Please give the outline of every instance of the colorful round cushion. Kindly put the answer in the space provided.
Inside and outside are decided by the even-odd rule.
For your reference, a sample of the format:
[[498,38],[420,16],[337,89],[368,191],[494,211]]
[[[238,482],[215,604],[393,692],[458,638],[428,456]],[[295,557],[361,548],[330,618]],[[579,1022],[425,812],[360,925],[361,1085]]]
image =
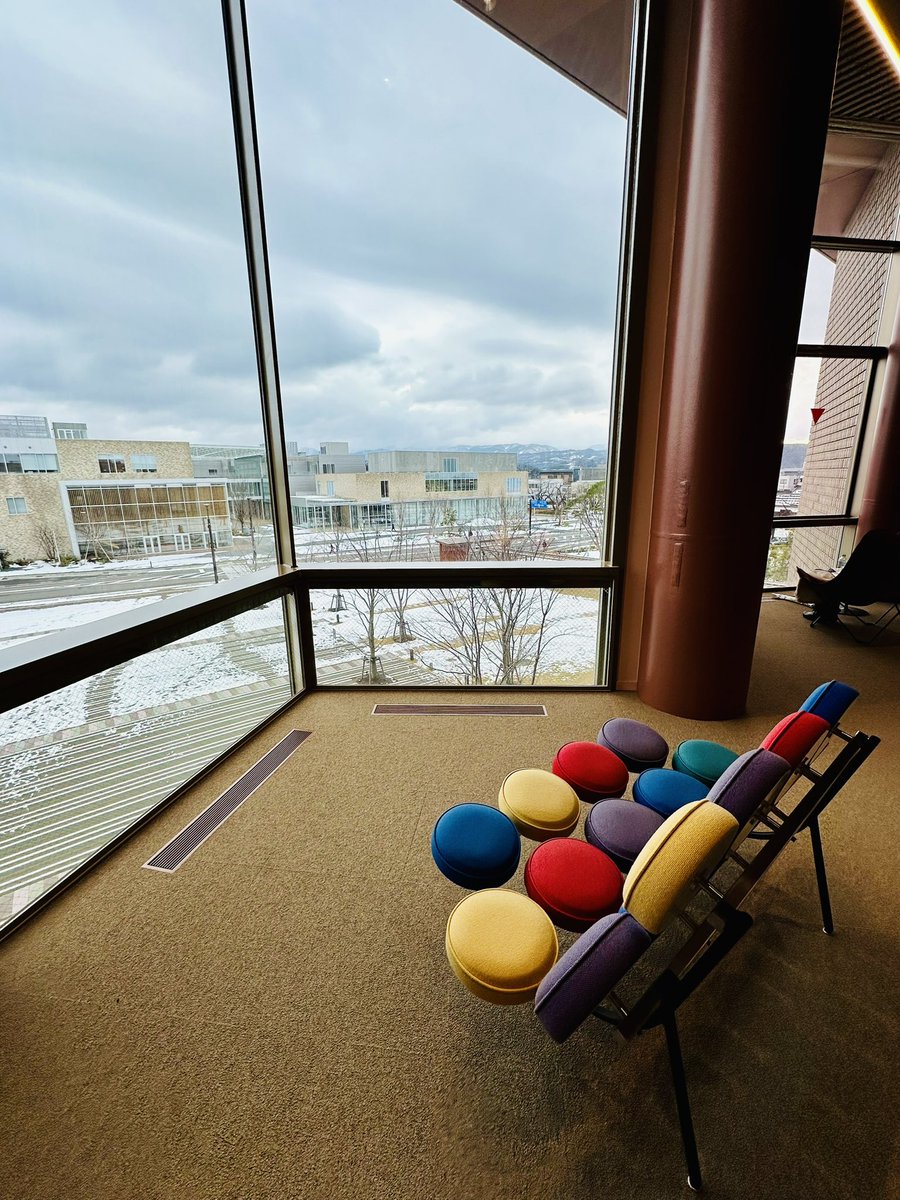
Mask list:
[[555,757],[552,766],[553,773],[567,781],[581,799],[591,803],[604,798],[622,796],[628,783],[628,769],[619,757],[609,749],[594,742],[579,741],[568,743],[560,748]]
[[708,786],[692,775],[674,770],[662,768],[644,771],[633,784],[632,793],[634,800],[639,804],[652,809],[663,817],[667,817],[685,804],[706,798]]
[[707,799],[730,812],[742,827],[756,811],[785,779],[790,770],[789,764],[778,755],[765,749],[758,748],[741,755],[723,774],[710,790]]
[[434,861],[443,874],[453,882],[470,889],[491,888],[506,882],[515,872],[518,865],[521,845],[518,833],[511,820],[496,809],[483,804],[463,803],[448,809],[437,821],[432,832],[431,847]]
[[622,873],[613,861],[599,849],[582,841],[568,838],[556,838],[545,842],[535,849],[526,862],[524,880],[528,895],[546,911],[554,923],[565,929],[580,932],[587,929],[601,917],[617,910],[622,900]]
[[859,695],[858,690],[847,684],[834,679],[818,686],[800,707],[800,711],[807,711],[825,719],[831,728],[837,724],[849,706]]
[[717,743],[703,740],[688,740],[681,743],[673,753],[672,764],[675,770],[688,774],[710,787],[737,757],[737,753]]
[[585,820],[584,831],[587,841],[608,855],[622,871],[628,871],[639,853],[652,835],[662,825],[664,818],[652,810],[624,799],[612,799],[594,803]]
[[623,890],[623,906],[650,934],[660,933],[675,909],[688,898],[694,878],[715,869],[739,830],[737,819],[724,809],[706,800],[699,800],[683,807],[666,819],[640,852],[626,878]]
[[466,897],[451,911],[446,930],[446,953],[452,969],[469,990],[481,998],[496,1004],[514,1004],[526,1002],[535,995],[539,983],[553,966],[559,952],[556,932],[547,914],[533,901],[519,893],[502,890],[485,890]]
[[540,769],[521,769],[508,775],[501,786],[498,798],[499,809],[513,821],[521,835],[538,841],[570,834],[577,824],[580,810],[578,796],[566,781],[553,773]]
[[546,976],[537,989],[535,1012],[548,1034],[557,1042],[563,1042],[583,1023],[595,1008],[650,945],[652,938],[630,914],[621,911],[602,918],[575,942]]
[[664,738],[648,725],[642,722],[626,718],[614,718],[605,722],[597,736],[597,743],[609,749],[623,761],[630,772],[638,773],[647,769],[663,766],[668,755],[668,745]]
[[808,755],[812,753],[816,745],[829,731],[829,723],[825,718],[806,711],[791,714],[781,720],[762,741],[761,748],[769,750],[785,759],[792,768],[796,769]]

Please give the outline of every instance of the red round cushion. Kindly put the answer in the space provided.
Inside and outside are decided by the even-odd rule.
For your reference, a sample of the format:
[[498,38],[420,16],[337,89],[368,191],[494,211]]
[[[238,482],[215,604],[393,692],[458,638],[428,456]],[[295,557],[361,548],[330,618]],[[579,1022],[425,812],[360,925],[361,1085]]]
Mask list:
[[555,924],[575,932],[583,932],[603,916],[616,911],[622,903],[623,875],[610,857],[594,846],[574,838],[554,838],[542,843],[533,851],[525,866],[524,879],[528,895],[546,911]]
[[809,712],[802,711],[789,715],[781,720],[762,741],[761,748],[777,754],[788,762],[791,767],[796,769],[823,735],[829,730],[829,724],[825,719]]
[[557,752],[552,765],[553,773],[566,780],[582,800],[592,803],[601,799],[622,796],[627,786],[629,777],[628,768],[617,755],[607,748],[594,742],[580,741],[566,744]]

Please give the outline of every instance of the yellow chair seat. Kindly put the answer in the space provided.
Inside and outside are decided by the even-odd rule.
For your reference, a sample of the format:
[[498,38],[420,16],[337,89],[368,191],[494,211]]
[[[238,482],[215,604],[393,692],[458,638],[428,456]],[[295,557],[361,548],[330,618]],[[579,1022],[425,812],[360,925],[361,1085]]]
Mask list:
[[501,811],[511,819],[521,834],[531,840],[542,841],[553,837],[568,836],[577,824],[580,810],[578,797],[573,788],[563,779],[548,771],[540,769],[520,769],[508,775],[501,786],[498,798],[498,805]]
[[557,935],[550,918],[535,902],[519,893],[490,888],[468,896],[455,907],[448,920],[446,934],[446,951],[451,967],[468,989],[481,998],[495,1004],[519,1004],[533,999],[539,984],[555,963],[558,955]]

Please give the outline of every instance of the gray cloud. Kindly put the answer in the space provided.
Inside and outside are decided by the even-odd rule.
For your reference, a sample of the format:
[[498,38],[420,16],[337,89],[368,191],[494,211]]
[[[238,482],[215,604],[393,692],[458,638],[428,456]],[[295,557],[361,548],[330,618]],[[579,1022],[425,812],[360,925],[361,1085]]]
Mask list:
[[[566,441],[581,428],[590,442],[605,437],[625,122],[447,0],[297,5],[294,0],[250,1],[250,21],[287,433],[309,443],[341,436],[360,446],[511,440]],[[73,8],[54,0],[35,0],[0,17],[0,409],[88,421],[93,436],[158,436],[259,442],[261,429],[223,46],[217,5],[188,0],[166,15],[119,0],[93,0]]]

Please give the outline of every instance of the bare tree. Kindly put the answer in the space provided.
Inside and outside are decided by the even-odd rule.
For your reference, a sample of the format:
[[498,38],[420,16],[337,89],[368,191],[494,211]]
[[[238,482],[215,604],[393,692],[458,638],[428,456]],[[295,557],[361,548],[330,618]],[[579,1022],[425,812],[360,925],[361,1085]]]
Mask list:
[[579,527],[590,539],[593,547],[602,552],[604,545],[606,514],[606,485],[604,481],[599,481],[590,486],[584,493],[572,501],[569,507],[570,514],[577,523]]
[[406,620],[406,612],[411,594],[411,589],[388,589],[387,594],[388,604],[395,618],[393,637],[395,642],[405,643],[413,640],[413,635]]
[[488,683],[511,685],[535,681],[543,652],[554,635],[550,633],[549,618],[559,594],[549,589],[495,588],[485,587],[454,591],[440,589],[428,593],[443,628],[434,639],[434,644],[448,655],[468,682],[474,685]]
[[349,606],[356,614],[363,626],[366,652],[363,662],[359,683],[387,683],[391,681],[383,669],[380,657],[377,652],[378,640],[378,620],[385,603],[385,592],[378,589],[355,589],[344,594]]
[[554,523],[560,526],[571,495],[571,486],[568,482],[558,481],[546,481],[541,483],[534,498],[545,501],[554,518]]
[[57,533],[53,526],[47,522],[34,522],[34,531],[39,544],[42,558],[47,561],[59,563],[61,556],[59,540]]

